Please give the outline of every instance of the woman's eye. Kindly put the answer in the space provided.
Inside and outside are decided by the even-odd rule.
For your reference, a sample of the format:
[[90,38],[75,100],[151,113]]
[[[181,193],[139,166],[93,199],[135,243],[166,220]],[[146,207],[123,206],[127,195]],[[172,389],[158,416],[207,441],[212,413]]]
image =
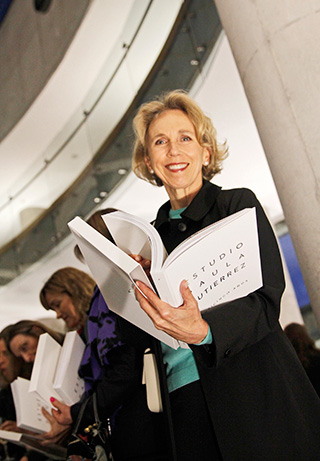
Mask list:
[[163,139],[160,139],[156,140],[155,144],[157,145],[161,145],[165,143],[165,140]]
[[188,136],[183,136],[182,139],[182,141],[189,141],[192,139]]

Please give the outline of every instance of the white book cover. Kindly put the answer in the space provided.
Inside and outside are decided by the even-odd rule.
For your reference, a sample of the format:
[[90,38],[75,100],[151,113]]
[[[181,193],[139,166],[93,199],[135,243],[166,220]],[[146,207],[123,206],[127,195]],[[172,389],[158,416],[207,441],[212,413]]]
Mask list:
[[65,336],[60,355],[53,384],[53,387],[60,397],[63,402],[68,405],[72,405],[79,401],[84,391],[84,380],[78,376],[78,372],[79,366],[85,349],[85,345],[79,334],[75,331],[70,331]]
[[[180,282],[186,279],[193,294],[198,301],[200,310],[205,310],[218,304],[244,296],[262,286],[261,267],[255,207],[243,210],[205,228],[184,241],[167,257],[160,236],[154,227],[145,220],[123,212],[109,213],[103,217],[117,245],[116,246],[77,216],[68,225],[74,235],[88,266],[110,309],[170,346],[174,348],[187,346],[155,328],[148,316],[144,313],[135,299],[132,287],[135,281],[140,280],[156,291],[163,300],[176,307],[181,306]],[[141,266],[132,259],[128,254],[139,254],[151,260],[151,272],[153,286]]]
[[41,408],[44,407],[49,412],[51,412],[51,406],[45,401],[40,398],[35,394],[29,393],[29,387],[30,381],[20,377],[11,383],[11,388],[16,412],[17,426],[22,429],[33,431],[39,433],[44,433],[49,431],[51,427],[48,421],[42,413]]
[[41,398],[47,402],[49,402],[51,397],[60,399],[59,394],[53,389],[53,384],[61,349],[61,345],[47,333],[40,335],[30,380],[29,393],[36,393]]
[[92,227],[80,218],[76,217],[68,224],[91,272],[110,310],[111,310],[173,348],[177,348],[180,344],[168,335],[156,329],[151,320],[141,308],[135,297],[133,287],[135,279],[145,282],[152,289],[152,285],[140,264],[135,261],[112,243]]

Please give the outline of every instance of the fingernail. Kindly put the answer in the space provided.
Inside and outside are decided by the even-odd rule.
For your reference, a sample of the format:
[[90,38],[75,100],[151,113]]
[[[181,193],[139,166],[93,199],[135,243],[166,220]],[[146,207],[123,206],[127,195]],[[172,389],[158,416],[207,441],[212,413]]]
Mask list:
[[55,401],[55,398],[54,397],[50,397],[50,401],[53,402]]

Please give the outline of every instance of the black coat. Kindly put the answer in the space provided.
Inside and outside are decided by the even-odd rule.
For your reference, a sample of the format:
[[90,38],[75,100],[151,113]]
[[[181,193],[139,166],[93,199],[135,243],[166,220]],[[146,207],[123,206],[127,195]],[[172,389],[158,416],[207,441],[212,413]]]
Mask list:
[[[101,381],[97,382],[93,390],[96,394],[99,418],[104,422],[110,417],[113,424],[111,443],[111,448],[115,461],[134,461],[139,459],[154,460],[166,460],[164,445],[165,441],[165,428],[163,414],[151,413],[147,407],[145,385],[142,385],[142,353],[129,345],[122,345],[112,349],[108,354],[109,367],[104,367],[104,374]],[[79,426],[79,433],[83,432],[84,428],[95,422],[92,394],[86,402],[85,410]],[[85,398],[71,407],[71,414],[74,425],[78,419],[81,407]],[[72,445],[68,446],[69,454],[84,454],[81,444],[76,446]]]
[[[320,400],[311,385],[292,347],[278,322],[281,298],[285,285],[278,245],[271,227],[260,204],[253,193],[246,189],[223,190],[214,184],[205,181],[203,187],[186,210],[182,214],[182,219],[169,221],[168,216],[170,205],[169,201],[159,209],[155,225],[169,253],[183,240],[206,226],[247,207],[256,207],[263,279],[263,287],[245,297],[219,305],[202,312],[203,318],[209,323],[213,336],[213,344],[209,346],[192,346],[208,408],[223,459],[227,461],[245,460],[308,461],[320,459]],[[141,332],[140,340],[146,336]]]

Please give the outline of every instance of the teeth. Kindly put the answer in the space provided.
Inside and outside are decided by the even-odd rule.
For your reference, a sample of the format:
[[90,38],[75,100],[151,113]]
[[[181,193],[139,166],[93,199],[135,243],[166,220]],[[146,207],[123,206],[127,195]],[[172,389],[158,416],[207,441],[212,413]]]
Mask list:
[[183,168],[187,166],[187,163],[182,163],[180,164],[168,165],[167,169],[168,168],[170,170],[177,170]]

